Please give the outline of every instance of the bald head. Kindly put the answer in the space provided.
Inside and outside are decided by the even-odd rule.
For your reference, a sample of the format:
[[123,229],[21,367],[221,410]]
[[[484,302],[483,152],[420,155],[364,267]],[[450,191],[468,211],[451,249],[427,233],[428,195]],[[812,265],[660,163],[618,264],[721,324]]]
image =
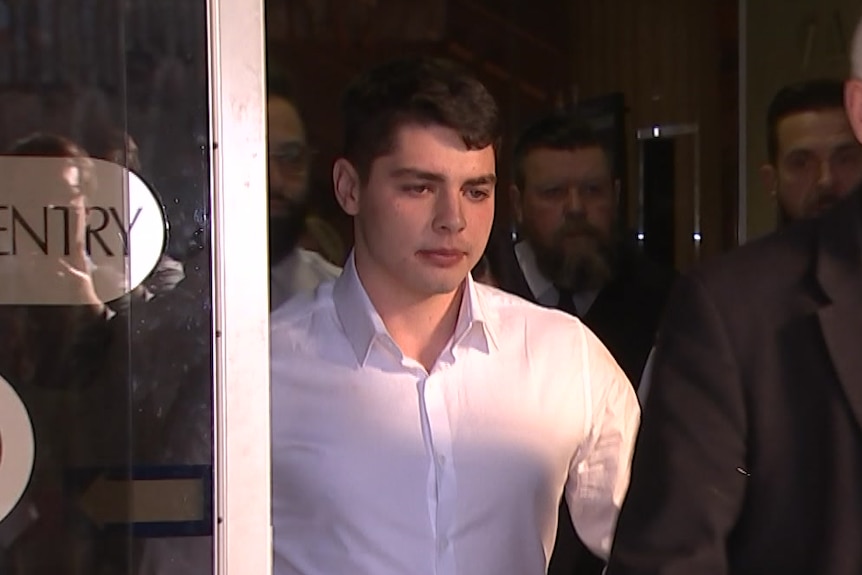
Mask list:
[[862,20],[861,18],[856,27],[850,48],[851,52],[850,56],[851,64],[850,77],[846,83],[845,88],[845,105],[850,123],[857,138],[862,142]]

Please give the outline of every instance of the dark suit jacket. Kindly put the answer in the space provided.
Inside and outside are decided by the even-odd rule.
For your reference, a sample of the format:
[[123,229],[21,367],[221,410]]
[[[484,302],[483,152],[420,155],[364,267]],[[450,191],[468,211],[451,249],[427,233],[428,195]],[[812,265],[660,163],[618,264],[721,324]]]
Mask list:
[[[642,371],[653,345],[660,318],[674,279],[674,274],[661,268],[636,252],[633,247],[627,246],[621,252],[618,272],[614,280],[600,291],[582,320],[610,351],[633,385],[637,387]],[[497,274],[501,289],[535,302],[537,298],[530,290],[512,249],[510,247],[505,271]]]
[[680,281],[671,299],[657,346],[653,375],[634,458],[632,481],[619,521],[608,575],[810,575],[846,575],[862,573],[862,202],[862,190],[819,220],[804,222],[737,251]]
[[[627,246],[622,250],[617,277],[602,289],[582,320],[609,350],[636,388],[648,356],[653,346],[658,325],[674,276],[635,252],[633,248]],[[567,505],[563,500],[561,504],[556,545],[549,564],[549,575],[600,575],[605,563],[593,555],[583,544],[573,529]],[[501,288],[531,301],[536,301],[510,248],[508,269],[498,275]]]

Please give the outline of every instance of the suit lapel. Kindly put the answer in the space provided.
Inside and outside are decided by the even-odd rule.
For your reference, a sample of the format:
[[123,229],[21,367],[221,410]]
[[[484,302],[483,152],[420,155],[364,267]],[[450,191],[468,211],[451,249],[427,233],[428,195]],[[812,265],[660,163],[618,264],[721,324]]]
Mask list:
[[862,254],[862,196],[857,192],[852,199],[823,219],[817,258],[817,275],[819,283],[830,301],[819,310],[819,318],[822,331],[833,365],[858,424],[862,427]]
[[503,263],[501,273],[498,279],[501,289],[537,304],[536,296],[531,291],[519,263],[513,245],[507,247],[503,255],[505,259]]

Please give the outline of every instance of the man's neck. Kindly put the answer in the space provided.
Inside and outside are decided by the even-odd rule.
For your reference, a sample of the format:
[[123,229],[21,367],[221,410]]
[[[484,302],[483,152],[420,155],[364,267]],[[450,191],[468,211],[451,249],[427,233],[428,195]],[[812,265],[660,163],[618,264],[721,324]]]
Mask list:
[[373,306],[381,318],[387,330],[404,355],[418,361],[429,373],[454,333],[460,309],[465,283],[452,293],[436,295],[430,297],[405,293],[396,294],[391,283],[384,285],[377,285],[362,274],[361,265],[357,261],[357,272]]
[[404,354],[422,364],[429,373],[454,333],[460,308],[462,289],[454,293],[399,308],[392,308],[385,311],[377,308],[388,331]]

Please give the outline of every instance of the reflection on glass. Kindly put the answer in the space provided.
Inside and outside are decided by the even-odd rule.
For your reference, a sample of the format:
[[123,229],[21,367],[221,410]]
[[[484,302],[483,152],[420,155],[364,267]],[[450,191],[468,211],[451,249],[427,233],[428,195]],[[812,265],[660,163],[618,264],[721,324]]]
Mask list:
[[0,388],[24,408],[36,448],[30,470],[19,425],[0,424],[0,485],[14,474],[31,471],[23,493],[0,491],[0,536],[0,571],[3,575],[78,573],[169,573],[184,556],[184,572],[212,572],[212,302],[208,218],[210,203],[205,0],[154,3],[141,0],[40,0],[32,2],[0,2],[0,145],[5,177],[0,193]]

